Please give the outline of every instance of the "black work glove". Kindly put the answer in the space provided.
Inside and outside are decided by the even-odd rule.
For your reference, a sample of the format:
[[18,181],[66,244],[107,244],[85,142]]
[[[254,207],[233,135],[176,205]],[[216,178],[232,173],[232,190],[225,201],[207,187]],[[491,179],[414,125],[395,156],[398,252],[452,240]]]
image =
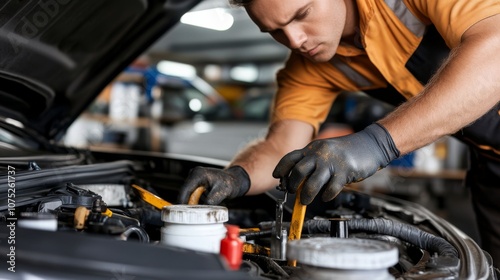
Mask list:
[[181,189],[178,200],[182,204],[187,204],[192,193],[196,189],[200,186],[202,186],[206,188],[207,195],[205,201],[206,204],[215,205],[220,204],[224,199],[228,199],[239,197],[245,195],[248,191],[250,187],[250,179],[246,171],[241,166],[233,166],[224,170],[222,169],[200,167],[196,167],[190,170],[189,174]]
[[310,204],[323,188],[322,200],[326,202],[336,197],[346,184],[360,181],[372,175],[378,170],[386,166],[400,155],[390,135],[384,127],[376,123],[357,133],[341,137],[314,141],[308,144],[305,148],[291,152],[282,158],[273,172],[273,177],[280,178],[282,186],[294,194],[303,180],[304,182],[301,193],[301,203],[305,205]]

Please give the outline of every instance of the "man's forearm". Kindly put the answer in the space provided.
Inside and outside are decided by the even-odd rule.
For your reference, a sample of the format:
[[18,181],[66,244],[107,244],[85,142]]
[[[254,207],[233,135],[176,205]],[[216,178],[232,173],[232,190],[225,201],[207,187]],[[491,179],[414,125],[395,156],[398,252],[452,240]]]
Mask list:
[[[251,187],[247,194],[251,195],[261,193],[269,190],[279,182],[271,176],[272,171],[279,160],[278,153],[266,143],[265,139],[259,139],[249,145],[235,157],[231,164],[232,165],[238,165],[243,167],[249,175],[251,183]],[[267,155],[265,157],[261,155]]]
[[279,184],[278,180],[272,177],[272,172],[281,158],[287,153],[293,150],[302,148],[311,141],[313,133],[313,128],[308,124],[298,121],[289,120],[280,122],[272,126],[266,138],[258,140],[250,144],[233,159],[230,165],[238,165],[243,167],[249,175],[251,182],[251,187],[247,194],[252,195],[262,193],[271,189]]
[[500,74],[500,59],[498,55],[500,43],[500,34],[491,28],[500,24],[500,17],[496,16],[478,23],[469,29],[464,36],[462,44],[453,51],[450,57],[422,93],[418,96],[404,104],[380,122],[390,133],[398,149],[404,154],[430,143],[445,135],[451,134],[474,121],[485,113],[500,100],[500,83],[498,78]]

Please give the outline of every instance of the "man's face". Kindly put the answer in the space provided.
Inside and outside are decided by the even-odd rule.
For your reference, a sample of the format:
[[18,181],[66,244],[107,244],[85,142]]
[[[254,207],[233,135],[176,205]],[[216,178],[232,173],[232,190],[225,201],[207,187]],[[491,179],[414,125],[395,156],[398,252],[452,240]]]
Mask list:
[[254,0],[251,5],[246,7],[247,12],[251,18],[263,32],[269,33],[275,40],[296,52],[315,62],[325,62],[330,60],[334,56],[342,35],[346,19],[346,8],[344,0]]

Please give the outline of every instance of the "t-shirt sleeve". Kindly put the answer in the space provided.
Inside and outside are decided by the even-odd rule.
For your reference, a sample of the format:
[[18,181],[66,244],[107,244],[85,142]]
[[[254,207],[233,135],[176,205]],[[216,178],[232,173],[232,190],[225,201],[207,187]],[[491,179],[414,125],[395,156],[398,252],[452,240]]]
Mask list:
[[321,124],[326,118],[333,102],[340,91],[337,89],[322,76],[321,68],[327,65],[314,63],[296,54],[291,54],[283,69],[278,72],[277,76],[278,90],[274,100],[274,104],[271,115],[271,124],[281,120],[299,120],[311,124],[317,133]]
[[410,8],[415,15],[425,22],[434,24],[447,43],[448,47],[452,48],[458,45],[464,32],[474,24],[484,19],[500,13],[500,0],[404,0],[406,5]]

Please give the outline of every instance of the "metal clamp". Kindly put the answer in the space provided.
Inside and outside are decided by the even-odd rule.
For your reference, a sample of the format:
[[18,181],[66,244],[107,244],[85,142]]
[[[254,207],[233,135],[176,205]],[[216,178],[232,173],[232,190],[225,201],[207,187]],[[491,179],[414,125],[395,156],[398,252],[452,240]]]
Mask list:
[[284,205],[287,200],[288,192],[284,191],[283,199],[277,199],[276,204],[276,216],[275,225],[273,229],[273,233],[271,241],[271,258],[279,260],[286,260],[286,245],[288,236],[287,235],[287,229],[283,227],[283,219]]

